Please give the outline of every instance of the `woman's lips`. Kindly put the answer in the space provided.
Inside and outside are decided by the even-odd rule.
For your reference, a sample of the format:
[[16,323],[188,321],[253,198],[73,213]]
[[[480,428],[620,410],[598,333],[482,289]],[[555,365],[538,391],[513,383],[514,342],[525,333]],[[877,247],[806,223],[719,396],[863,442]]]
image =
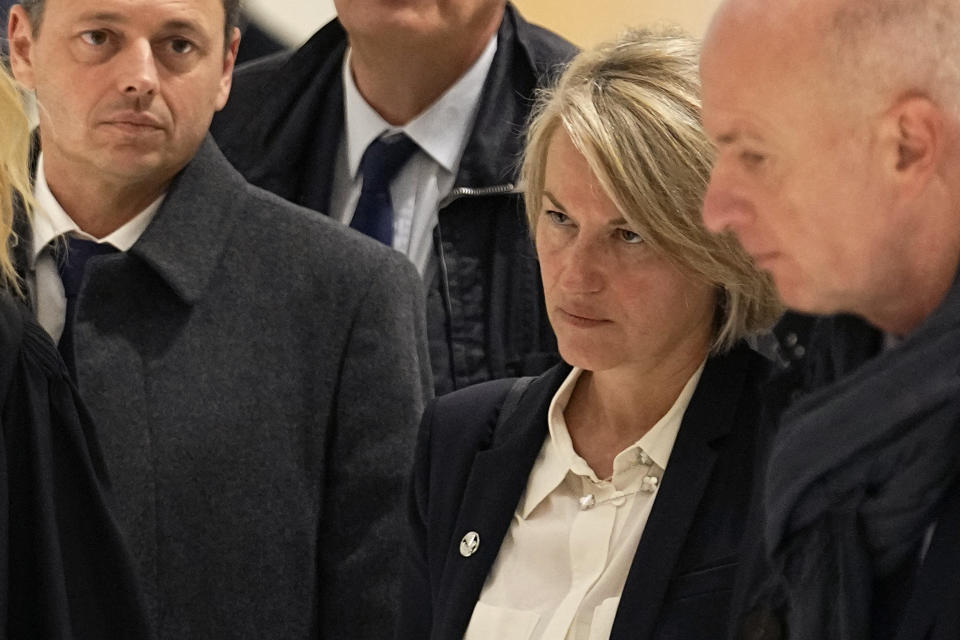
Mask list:
[[608,324],[612,321],[594,317],[589,312],[582,310],[576,309],[568,311],[567,309],[558,306],[558,310],[563,320],[573,325],[588,328]]

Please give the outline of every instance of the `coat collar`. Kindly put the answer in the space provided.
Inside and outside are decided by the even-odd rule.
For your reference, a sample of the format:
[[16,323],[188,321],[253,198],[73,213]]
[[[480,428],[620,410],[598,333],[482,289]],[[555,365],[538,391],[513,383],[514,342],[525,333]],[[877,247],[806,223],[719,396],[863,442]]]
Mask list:
[[[522,154],[524,139],[523,135],[537,86],[544,85],[551,76],[559,75],[560,68],[552,68],[557,59],[570,59],[577,50],[566,42],[563,50],[555,51],[555,56],[542,57],[541,47],[533,46],[534,39],[541,37],[533,26],[526,22],[512,4],[508,3],[498,33],[498,48],[486,80],[476,120],[462,159],[454,188],[477,189],[500,185],[515,187],[519,159]],[[502,135],[490,135],[490,131],[501,131]]]
[[[172,182],[163,203],[150,224],[128,253],[141,259],[151,267],[185,303],[193,305],[201,298],[211,279],[226,245],[233,223],[229,214],[237,197],[249,186],[223,156],[208,134],[194,157]],[[15,264],[22,279],[26,274],[32,242],[32,234],[29,219],[18,202],[14,221],[15,241],[13,252]],[[31,176],[35,171],[40,148],[38,131],[34,130],[30,159]]]
[[229,215],[237,198],[248,188],[247,182],[230,166],[208,134],[192,160],[174,179],[155,218],[129,252],[149,265],[185,303],[193,305],[200,299],[207,288],[219,263],[233,227],[233,217]]

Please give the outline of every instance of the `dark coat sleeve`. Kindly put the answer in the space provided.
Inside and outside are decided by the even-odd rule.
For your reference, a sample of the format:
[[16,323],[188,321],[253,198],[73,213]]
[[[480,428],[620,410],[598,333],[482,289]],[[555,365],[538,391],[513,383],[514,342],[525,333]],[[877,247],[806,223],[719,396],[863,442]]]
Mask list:
[[388,259],[382,261],[353,319],[339,377],[335,424],[328,429],[328,462],[320,537],[320,638],[387,638],[395,625],[399,594],[399,557],[403,532],[403,490],[413,456],[415,435],[425,401],[432,395],[432,383],[426,349],[422,283],[412,264],[398,253],[384,252]]
[[109,488],[95,429],[48,335],[27,317],[27,311],[5,296],[0,303],[0,341],[6,361],[3,378],[0,441],[0,496],[6,508],[0,510],[0,532],[6,532],[5,545],[0,552],[0,575],[7,576],[0,586],[0,603],[6,638],[78,639],[149,638],[132,563],[110,509],[107,492]]
[[425,411],[418,438],[414,465],[410,480],[407,501],[407,533],[404,539],[401,573],[403,578],[400,599],[400,613],[396,636],[397,640],[409,638],[430,638],[433,613],[430,573],[428,567],[428,490],[431,461],[430,456],[431,426],[433,422],[436,404],[432,401]]

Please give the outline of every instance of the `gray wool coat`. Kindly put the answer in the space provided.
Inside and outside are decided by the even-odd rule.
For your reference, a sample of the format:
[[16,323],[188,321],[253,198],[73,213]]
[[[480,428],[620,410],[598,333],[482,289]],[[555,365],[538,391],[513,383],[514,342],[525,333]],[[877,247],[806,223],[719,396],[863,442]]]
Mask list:
[[403,256],[339,224],[247,184],[208,138],[190,164],[176,177],[156,217],[129,252],[93,258],[88,265],[74,326],[79,389],[95,420],[114,491],[118,517],[137,562],[154,628],[160,639],[385,638],[391,633],[396,607],[397,551],[401,547],[402,487],[410,465],[419,416],[432,387],[426,351],[422,287],[416,270]]

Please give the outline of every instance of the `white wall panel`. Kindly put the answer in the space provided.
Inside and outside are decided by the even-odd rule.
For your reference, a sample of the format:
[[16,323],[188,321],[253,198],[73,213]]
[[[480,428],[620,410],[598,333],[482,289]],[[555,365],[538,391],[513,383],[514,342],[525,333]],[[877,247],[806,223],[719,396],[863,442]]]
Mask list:
[[332,0],[244,0],[243,6],[249,15],[272,34],[291,44],[298,44],[304,41],[318,28],[334,17],[336,13]]

